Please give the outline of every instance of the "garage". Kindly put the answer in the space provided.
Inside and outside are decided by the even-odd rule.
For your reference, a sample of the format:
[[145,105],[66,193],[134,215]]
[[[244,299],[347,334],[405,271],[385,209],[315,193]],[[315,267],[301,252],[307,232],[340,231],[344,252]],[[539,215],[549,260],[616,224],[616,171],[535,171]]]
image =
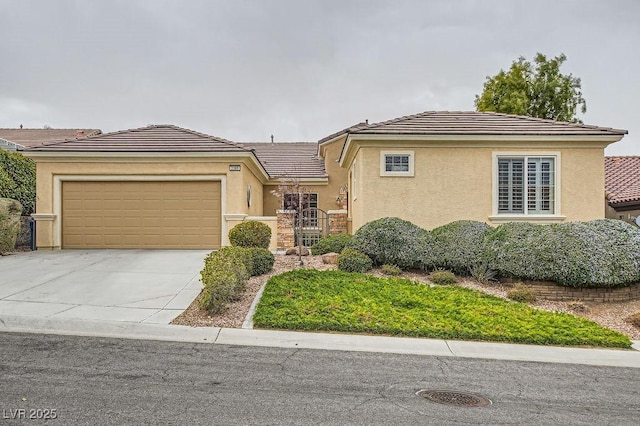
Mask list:
[[185,249],[215,249],[221,246],[221,183],[217,181],[64,181],[62,185],[61,203],[62,231],[62,248],[140,248]]

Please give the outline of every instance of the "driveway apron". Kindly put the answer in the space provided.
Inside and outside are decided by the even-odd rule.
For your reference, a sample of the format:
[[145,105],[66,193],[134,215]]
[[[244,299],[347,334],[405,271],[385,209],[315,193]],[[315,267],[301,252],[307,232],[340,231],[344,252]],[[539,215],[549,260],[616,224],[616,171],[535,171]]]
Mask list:
[[44,318],[61,318],[167,324],[187,308],[199,293],[202,287],[199,272],[202,268],[204,258],[208,252],[204,250],[61,250],[26,252],[0,257],[0,315],[23,316],[32,316]]

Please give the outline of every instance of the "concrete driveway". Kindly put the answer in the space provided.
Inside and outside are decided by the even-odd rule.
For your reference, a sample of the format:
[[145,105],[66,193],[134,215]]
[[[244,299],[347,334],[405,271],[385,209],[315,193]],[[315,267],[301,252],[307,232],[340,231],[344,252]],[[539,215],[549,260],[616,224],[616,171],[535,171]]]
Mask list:
[[58,251],[35,251],[0,257],[0,320],[3,315],[50,318],[136,322],[162,324],[167,324],[187,308],[199,293],[202,286],[199,280],[204,258],[208,252],[203,250],[62,250]]

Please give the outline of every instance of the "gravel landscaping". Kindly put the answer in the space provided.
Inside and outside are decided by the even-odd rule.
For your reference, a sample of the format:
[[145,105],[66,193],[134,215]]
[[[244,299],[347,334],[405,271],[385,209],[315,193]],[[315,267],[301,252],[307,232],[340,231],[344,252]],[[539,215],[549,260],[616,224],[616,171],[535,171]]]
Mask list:
[[[175,324],[199,327],[217,327],[240,328],[259,289],[270,277],[299,267],[297,256],[291,256],[277,255],[273,270],[269,273],[264,275],[250,278],[244,295],[239,301],[229,304],[228,308],[224,313],[217,315],[209,315],[198,308],[196,299],[189,308],[171,323]],[[587,318],[592,320],[607,328],[621,332],[634,340],[640,340],[640,330],[625,322],[624,319],[631,314],[640,311],[640,301],[636,301],[620,303],[570,302],[536,301],[530,305],[537,308],[551,311],[568,313]],[[499,297],[506,298],[506,286],[499,284],[484,285],[471,280],[461,280],[457,285],[482,291]],[[321,270],[336,269],[335,265],[327,265],[322,262],[321,256],[307,256],[303,258],[305,265],[302,267]],[[401,276],[414,280],[427,283],[428,279],[426,274],[407,272]],[[372,274],[383,276],[379,270],[374,270]]]

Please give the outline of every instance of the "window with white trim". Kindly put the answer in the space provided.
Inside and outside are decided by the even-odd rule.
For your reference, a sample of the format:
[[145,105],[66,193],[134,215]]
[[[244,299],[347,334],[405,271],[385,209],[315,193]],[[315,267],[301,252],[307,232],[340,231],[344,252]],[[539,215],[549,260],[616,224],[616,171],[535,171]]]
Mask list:
[[507,157],[498,157],[497,196],[497,214],[519,214],[532,215],[555,214],[556,205],[555,201],[556,175],[555,167],[556,163],[555,157],[549,156],[526,156],[522,157],[511,156]]
[[414,155],[413,151],[381,151],[380,172],[381,176],[414,176]]

